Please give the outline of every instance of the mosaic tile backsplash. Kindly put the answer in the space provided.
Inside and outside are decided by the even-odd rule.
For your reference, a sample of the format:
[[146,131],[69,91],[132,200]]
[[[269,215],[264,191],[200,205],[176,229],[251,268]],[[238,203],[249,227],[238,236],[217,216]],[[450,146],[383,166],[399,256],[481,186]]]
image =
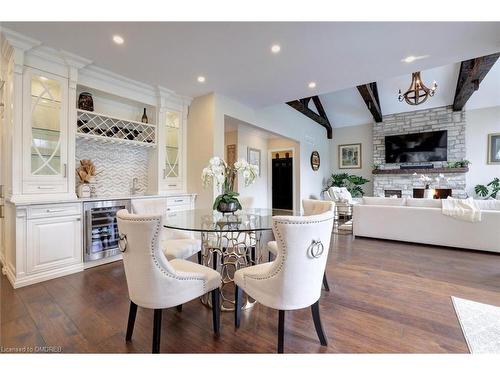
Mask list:
[[[148,162],[149,154],[148,149],[119,144],[103,144],[83,139],[77,139],[76,144],[76,166],[78,167],[80,159],[91,159],[94,163],[98,173],[96,177],[96,196],[101,197],[127,195],[131,195],[132,182],[133,178],[137,177],[138,181],[137,185],[140,189],[139,194],[147,192],[148,178]],[[77,177],[77,185],[80,184]]]

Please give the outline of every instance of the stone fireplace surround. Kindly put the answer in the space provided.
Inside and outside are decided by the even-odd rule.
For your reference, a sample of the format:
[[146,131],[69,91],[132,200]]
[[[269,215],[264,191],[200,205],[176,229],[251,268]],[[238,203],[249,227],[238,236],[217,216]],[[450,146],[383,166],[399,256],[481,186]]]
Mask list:
[[451,106],[394,114],[383,116],[383,122],[375,123],[373,129],[373,162],[380,167],[373,174],[374,196],[385,196],[385,190],[401,190],[403,197],[413,197],[413,188],[424,188],[423,184],[412,174],[425,174],[435,179],[441,172],[450,181],[443,181],[439,184],[431,183],[432,188],[452,189],[452,196],[460,198],[466,197],[466,175],[467,169],[457,169],[441,168],[446,166],[447,162],[434,162],[434,169],[400,170],[400,164],[385,164],[385,147],[384,140],[385,136],[444,130],[448,130],[448,161],[456,161],[465,159],[466,155],[465,140],[465,134],[466,120],[465,111],[454,112]]

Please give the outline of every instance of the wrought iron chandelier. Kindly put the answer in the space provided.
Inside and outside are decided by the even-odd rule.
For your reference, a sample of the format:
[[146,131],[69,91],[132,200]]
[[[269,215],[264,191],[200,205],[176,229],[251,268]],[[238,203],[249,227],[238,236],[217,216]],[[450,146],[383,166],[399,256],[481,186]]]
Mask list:
[[434,96],[435,92],[437,88],[437,83],[434,81],[431,88],[426,87],[422,81],[420,76],[420,72],[413,72],[412,75],[412,81],[410,86],[406,92],[403,95],[400,88],[399,91],[398,99],[401,103],[403,100],[410,105],[418,105],[423,103],[430,97]]

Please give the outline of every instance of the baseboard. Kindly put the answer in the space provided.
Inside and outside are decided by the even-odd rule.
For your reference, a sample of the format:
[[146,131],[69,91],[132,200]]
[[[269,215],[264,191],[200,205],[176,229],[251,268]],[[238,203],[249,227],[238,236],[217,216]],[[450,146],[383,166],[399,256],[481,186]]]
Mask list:
[[122,254],[118,254],[111,257],[104,258],[93,261],[85,262],[83,267],[86,269],[106,264],[121,260],[122,260]]
[[79,272],[83,271],[84,269],[83,263],[80,263],[62,268],[47,271],[25,276],[17,279],[9,268],[7,268],[7,273],[6,275],[13,287],[15,289],[34,284],[49,280],[60,277]]

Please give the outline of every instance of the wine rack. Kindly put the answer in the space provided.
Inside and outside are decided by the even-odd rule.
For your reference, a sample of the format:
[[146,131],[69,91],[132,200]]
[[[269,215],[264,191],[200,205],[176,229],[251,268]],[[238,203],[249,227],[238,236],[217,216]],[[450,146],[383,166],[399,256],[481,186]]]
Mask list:
[[156,126],[151,124],[117,118],[98,113],[77,109],[77,137],[84,138],[98,141],[114,143],[124,143],[137,146],[152,147],[156,147]]

